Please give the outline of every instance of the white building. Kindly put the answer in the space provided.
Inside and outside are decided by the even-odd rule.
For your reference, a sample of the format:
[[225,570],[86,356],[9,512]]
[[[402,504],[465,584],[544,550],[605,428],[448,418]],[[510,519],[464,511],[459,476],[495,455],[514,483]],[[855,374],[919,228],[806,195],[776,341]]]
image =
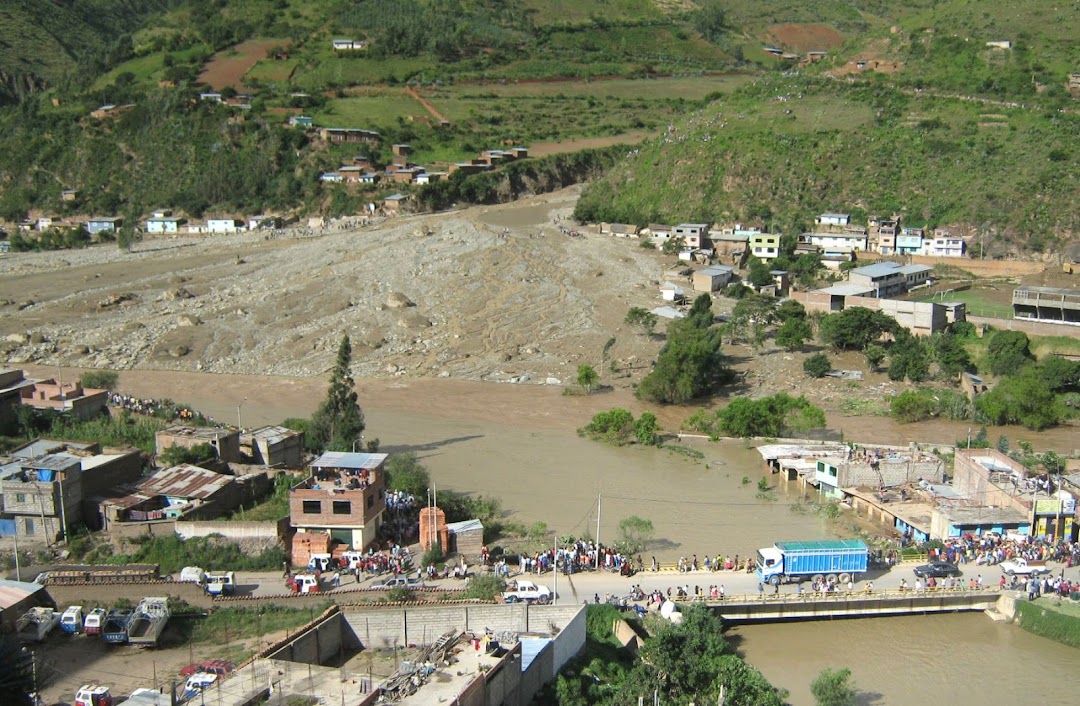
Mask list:
[[207,218],[207,232],[212,233],[234,233],[243,228],[243,223],[233,218]]
[[689,223],[684,223],[676,226],[672,229],[671,237],[677,238],[682,237],[687,247],[694,248],[699,248],[704,247],[708,244],[709,232],[709,225],[699,223],[695,224]]
[[948,231],[939,229],[935,230],[933,239],[928,238],[924,238],[922,247],[924,255],[936,257],[964,257],[966,250],[966,242],[961,238],[952,236]]
[[812,232],[800,234],[798,243],[815,245],[823,251],[839,251],[854,252],[865,251],[867,247],[868,237],[866,233],[851,232],[839,233],[823,233]]
[[842,213],[824,213],[815,218],[815,223],[819,225],[834,226],[845,226],[850,224],[850,214]]
[[146,220],[146,229],[147,233],[169,234],[175,234],[179,232],[180,226],[184,222],[183,218],[170,216],[160,216],[156,215]]

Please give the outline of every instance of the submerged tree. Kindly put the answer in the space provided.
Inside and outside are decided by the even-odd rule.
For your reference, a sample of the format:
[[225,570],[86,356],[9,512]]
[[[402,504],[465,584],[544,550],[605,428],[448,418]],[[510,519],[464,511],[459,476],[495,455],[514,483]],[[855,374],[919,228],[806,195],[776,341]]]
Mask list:
[[338,350],[336,363],[332,372],[327,397],[312,418],[309,430],[313,447],[327,450],[348,451],[354,449],[354,442],[359,439],[365,428],[364,415],[358,403],[358,396],[355,390],[355,383],[351,375],[351,343],[347,334],[342,340]]

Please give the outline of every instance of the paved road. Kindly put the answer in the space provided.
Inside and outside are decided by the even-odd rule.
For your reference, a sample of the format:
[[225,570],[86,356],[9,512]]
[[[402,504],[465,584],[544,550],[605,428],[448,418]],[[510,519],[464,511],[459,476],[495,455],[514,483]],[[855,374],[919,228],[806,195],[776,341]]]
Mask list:
[[[639,585],[646,593],[656,590],[666,593],[668,588],[689,587],[691,594],[698,585],[706,594],[712,585],[723,585],[726,595],[757,594],[758,582],[754,574],[729,571],[703,571],[680,573],[675,571],[643,572],[631,577],[623,577],[609,571],[577,573],[569,577],[560,573],[557,583],[559,602],[592,602],[597,595],[602,599],[609,595],[617,597],[627,596],[632,585]],[[288,595],[281,572],[236,572],[238,596],[268,597]],[[856,584],[857,590],[863,590],[867,581],[873,581],[875,589],[897,589],[904,578],[911,587],[915,578],[912,571],[918,563],[903,563],[887,571],[872,571],[862,575]],[[968,564],[961,566],[963,581],[981,576],[986,587],[996,587],[1001,574],[997,567]],[[363,577],[358,585],[352,576],[344,575],[339,589],[331,589],[326,582],[324,591],[328,596],[339,595],[343,599],[349,594],[378,582],[379,577]],[[540,576],[533,574],[520,577],[556,590],[556,581],[550,571]],[[438,589],[461,589],[464,583],[454,578],[425,582]],[[1063,572],[1071,581],[1080,581],[1080,566],[1065,570],[1062,564],[1050,564],[1055,575]],[[797,585],[792,584],[779,587],[779,593],[797,593]],[[774,592],[773,587],[765,586],[766,592]],[[803,584],[804,590],[809,590],[809,583]]]

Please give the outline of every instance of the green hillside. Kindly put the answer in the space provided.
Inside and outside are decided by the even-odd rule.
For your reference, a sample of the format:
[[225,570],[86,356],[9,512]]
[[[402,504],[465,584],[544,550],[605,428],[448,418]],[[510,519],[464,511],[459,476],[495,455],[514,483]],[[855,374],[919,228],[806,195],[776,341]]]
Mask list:
[[1070,113],[992,106],[960,100],[909,95],[883,85],[853,86],[831,80],[777,77],[754,84],[697,112],[642,147],[604,179],[589,186],[578,204],[576,216],[582,220],[638,223],[684,221],[759,221],[785,232],[799,232],[819,211],[851,211],[857,219],[869,213],[904,213],[908,223],[967,224],[1001,234],[1037,251],[1080,230],[1080,152],[1080,116]]
[[181,0],[4,0],[0,5],[0,103],[13,100],[46,86],[60,86],[76,91],[84,82],[110,65],[128,58],[131,53],[131,32],[140,26],[147,18],[178,4]]

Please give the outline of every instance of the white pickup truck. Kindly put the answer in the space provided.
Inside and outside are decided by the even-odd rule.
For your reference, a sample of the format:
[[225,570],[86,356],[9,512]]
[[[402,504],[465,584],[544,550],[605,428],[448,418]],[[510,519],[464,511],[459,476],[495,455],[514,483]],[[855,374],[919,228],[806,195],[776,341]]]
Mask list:
[[507,585],[507,589],[503,594],[504,603],[512,603],[523,602],[545,604],[551,602],[552,596],[551,590],[545,586],[540,586],[528,581],[514,581]]
[[1051,570],[1046,566],[1045,562],[1039,561],[1030,561],[1019,557],[1015,559],[1002,562],[1000,566],[1003,573],[1009,576],[1017,575],[1024,576],[1038,576],[1051,573]]

